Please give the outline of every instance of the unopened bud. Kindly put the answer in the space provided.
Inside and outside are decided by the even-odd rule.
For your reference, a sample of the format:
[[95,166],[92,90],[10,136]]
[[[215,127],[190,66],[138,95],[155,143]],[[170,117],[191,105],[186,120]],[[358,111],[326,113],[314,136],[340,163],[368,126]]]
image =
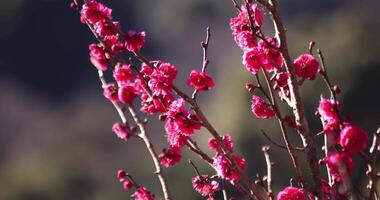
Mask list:
[[309,51],[311,55],[313,50],[313,49],[315,45],[315,41],[310,41],[309,44]]
[[256,87],[255,84],[254,86],[252,82],[247,82],[245,85],[245,87],[249,93],[252,93]]
[[207,46],[206,43],[202,41],[201,43],[201,47],[204,48],[208,47]]
[[270,148],[267,144],[266,146],[263,146],[262,149],[263,152],[267,152],[271,149]]
[[337,85],[333,85],[335,86],[331,86],[333,87],[331,88],[334,93],[336,94],[340,94],[341,92],[340,87]]
[[159,115],[159,120],[161,121],[165,121],[167,118],[168,117],[164,114],[160,114],[162,115]]

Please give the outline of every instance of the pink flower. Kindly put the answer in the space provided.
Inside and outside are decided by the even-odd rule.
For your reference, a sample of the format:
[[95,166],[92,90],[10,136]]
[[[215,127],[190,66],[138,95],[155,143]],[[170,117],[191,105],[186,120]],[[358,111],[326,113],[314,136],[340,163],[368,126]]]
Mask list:
[[119,22],[113,22],[103,21],[99,21],[97,22],[96,22],[94,27],[97,34],[98,35],[102,37],[111,36],[117,36],[118,31],[121,27]]
[[253,95],[252,100],[252,113],[258,118],[265,119],[273,117],[276,114],[274,110],[270,108],[269,107],[262,98],[258,97],[260,96]]
[[276,89],[288,87],[288,81],[290,77],[290,74],[287,72],[278,72],[280,73],[275,73],[273,78],[274,82],[274,89]]
[[319,64],[318,62],[312,55],[308,54],[301,54],[294,62],[294,66],[295,72],[299,77],[306,78],[311,80],[315,79],[317,73],[319,69]]
[[159,157],[160,161],[161,164],[166,167],[170,167],[180,162],[180,161],[182,157],[181,153],[181,149],[177,146],[169,146],[169,148],[168,149],[164,149],[162,153],[161,153]]
[[189,114],[186,116],[181,116],[174,118],[174,125],[175,129],[183,135],[186,136],[190,136],[194,134],[195,132],[195,130],[199,130],[201,127],[199,120],[196,115]]
[[153,71],[151,75],[151,78],[157,79],[160,81],[165,83],[169,85],[172,85],[173,82],[176,78],[178,72],[177,68],[173,65],[169,63],[161,61],[156,61],[155,63],[156,67]]
[[165,124],[165,129],[168,142],[171,146],[183,147],[185,144],[187,139],[186,136],[182,135],[176,128],[172,120],[167,120],[167,122]]
[[155,61],[156,67],[153,71],[149,76],[151,78],[148,83],[149,87],[153,91],[153,95],[159,96],[164,95],[162,96],[171,95],[172,88],[173,82],[177,75],[177,68],[169,63],[162,62],[160,61]]
[[146,76],[150,76],[153,72],[154,69],[147,65],[145,64],[147,63],[142,63],[140,72],[144,75]]
[[220,190],[219,183],[215,181],[211,180],[210,180],[208,176],[195,176],[197,177],[192,178],[192,184],[194,189],[203,196],[205,197],[209,197],[213,195],[216,192]]
[[103,88],[104,92],[103,90],[103,95],[112,102],[117,102],[119,101],[118,92],[118,88],[115,83],[110,83],[103,86]]
[[[141,106],[140,111],[144,112],[151,115],[158,112],[165,112],[165,104],[164,106],[158,96],[149,97],[151,96],[143,92],[140,97],[141,99]],[[164,98],[169,98],[169,96],[165,96]]]
[[124,35],[125,42],[126,40],[125,45],[126,49],[131,52],[140,51],[140,50],[143,46],[145,43],[145,36],[146,38],[145,32],[137,32],[133,30],[129,30],[125,36]]
[[[274,49],[265,42],[262,40],[261,39],[258,43],[258,47],[262,49],[264,53],[266,58],[265,61],[262,66],[267,72],[272,72],[276,69],[280,69],[282,67],[283,63],[282,55],[281,54],[278,50]],[[272,46],[279,47],[279,45],[276,39],[274,38],[266,37],[267,42],[269,42]]]
[[108,65],[106,57],[106,51],[101,47],[95,44],[91,44],[89,45],[90,55],[90,60],[93,65],[99,70],[106,71],[108,67]]
[[[240,176],[238,172],[232,169],[232,164],[230,160],[224,155],[216,155],[213,159],[213,165],[215,168],[217,172],[218,176],[219,176],[224,179],[227,180],[234,182],[238,181],[240,178]],[[241,169],[243,172],[245,169],[245,159],[234,155],[233,158]]]
[[338,113],[337,113],[335,108],[336,106],[336,102],[333,100],[332,100],[321,98],[319,106],[317,111],[320,116],[325,132],[329,133],[329,132],[338,130],[339,128],[339,118]]
[[[222,155],[223,151],[220,145],[218,144],[216,139],[215,138],[211,138],[208,142],[208,145],[209,149],[214,150],[215,150]],[[231,136],[228,134],[224,136],[223,135],[222,139],[225,145],[231,154],[232,152],[233,154],[233,145]]]
[[83,4],[81,12],[81,16],[80,18],[82,23],[86,23],[86,20],[90,23],[94,24],[95,23],[105,18],[112,19],[111,15],[112,9],[111,9],[100,3],[94,0],[90,1],[90,2]]
[[175,117],[179,114],[187,112],[185,108],[185,100],[183,98],[179,98],[176,100],[172,101],[168,108],[168,110],[166,114],[168,118],[169,117],[173,118]]
[[341,131],[338,139],[338,143],[343,147],[346,152],[355,153],[364,150],[367,145],[368,139],[368,134],[361,128],[357,126],[353,125],[345,125],[343,129]]
[[144,187],[140,187],[130,196],[134,198],[134,200],[154,200],[154,195],[153,195]]
[[290,77],[290,74],[286,72],[278,72],[273,75],[272,79],[274,82],[274,89],[278,90],[278,93],[282,101],[283,101],[287,98],[290,98],[290,92],[288,84],[288,81]]
[[130,135],[127,127],[126,127],[119,123],[115,123],[112,128],[113,132],[121,139],[126,140],[128,139]]
[[279,192],[277,196],[277,200],[306,200],[306,194],[304,190],[303,189],[289,186],[290,187],[287,187],[283,190]]
[[[331,200],[331,193],[333,197],[336,197],[336,192],[335,188],[330,187],[328,182],[324,180],[322,180],[322,190],[324,194],[324,199],[329,200]],[[317,200],[317,198],[311,193],[307,194],[309,195],[309,199],[312,200]]]
[[243,53],[243,60],[242,62],[245,66],[247,70],[253,74],[258,74],[258,73],[262,66],[266,65],[268,62],[266,55],[262,48],[258,47],[255,47]]
[[122,65],[118,64],[113,72],[113,76],[118,83],[121,84],[127,84],[131,82],[134,78],[134,76],[130,67],[130,65]]
[[338,183],[342,181],[342,176],[341,178],[342,173],[346,173],[347,177],[348,176],[352,173],[354,165],[354,162],[352,158],[348,153],[344,152],[338,152],[336,153],[330,153],[324,158],[324,162],[326,163],[328,169],[334,180]]
[[[119,41],[118,35],[107,35],[109,36],[104,36],[103,39],[104,43],[111,51],[115,53],[116,52],[121,52],[125,51],[124,45]],[[112,57],[114,55],[109,55],[109,57]]]
[[187,84],[189,87],[193,87],[197,90],[209,90],[213,88],[214,87],[214,83],[211,77],[205,72],[199,72],[195,70],[192,70],[190,74],[190,78],[188,79]]
[[256,36],[252,35],[252,32],[250,31],[242,31],[238,33],[234,36],[234,39],[236,43],[244,52],[249,50],[256,46]]
[[[242,12],[239,12],[238,16],[230,19],[230,24],[229,24],[234,36],[243,31],[249,31],[251,30],[250,25],[248,14],[248,13],[245,6],[243,5],[242,4],[241,11]],[[254,5],[250,5],[250,10],[251,16],[256,27],[261,27],[263,22],[262,15],[262,11],[258,8],[256,4],[252,4]]]
[[119,99],[122,103],[131,104],[135,98],[136,96],[137,98],[137,93],[133,85],[124,85],[119,88],[118,93]]

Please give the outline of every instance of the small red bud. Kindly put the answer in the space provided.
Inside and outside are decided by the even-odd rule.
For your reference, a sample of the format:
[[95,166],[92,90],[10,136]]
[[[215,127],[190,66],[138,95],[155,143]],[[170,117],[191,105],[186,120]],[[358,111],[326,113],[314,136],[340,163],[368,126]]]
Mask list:
[[123,181],[126,177],[126,172],[123,170],[118,170],[117,173],[117,178],[121,181]]
[[129,181],[124,181],[123,184],[123,189],[127,191],[133,187],[133,184]]
[[331,88],[334,93],[335,91],[335,94],[340,94],[341,92],[340,87],[337,85],[333,85],[335,86],[331,86],[333,87]]
[[202,41],[201,43],[201,47],[204,48],[208,47],[207,46],[206,43]]
[[270,150],[270,146],[266,146],[268,145],[264,146],[263,145],[262,150],[264,152],[268,152]]
[[309,44],[309,51],[311,55],[312,53],[312,51],[315,45],[315,41],[310,41]]
[[210,64],[209,63],[209,60],[207,59],[206,59],[203,64],[206,65]]
[[159,120],[161,121],[165,121],[167,118],[168,117],[164,114],[160,114],[162,115],[159,115]]
[[78,6],[75,2],[71,2],[70,4],[70,8],[77,10],[78,10]]
[[256,87],[255,84],[254,86],[252,82],[246,82],[245,87],[249,93],[252,93]]
[[259,179],[256,179],[255,182],[256,185],[258,185],[262,183],[263,182]]

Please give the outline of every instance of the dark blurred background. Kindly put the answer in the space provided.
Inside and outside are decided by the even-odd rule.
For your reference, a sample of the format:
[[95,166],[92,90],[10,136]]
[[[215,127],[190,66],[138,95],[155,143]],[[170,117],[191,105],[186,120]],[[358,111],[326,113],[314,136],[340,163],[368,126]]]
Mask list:
[[[0,0],[0,200],[57,200],[76,199],[80,200],[129,199],[129,194],[123,191],[115,176],[116,170],[122,168],[133,174],[139,183],[146,186],[160,197],[161,193],[147,152],[142,143],[133,139],[125,143],[117,138],[111,131],[111,126],[118,118],[110,103],[103,98],[95,69],[90,63],[88,57],[88,44],[95,41],[87,28],[80,23],[78,14],[69,7],[69,0]],[[211,26],[212,36],[209,51],[211,63],[209,69],[216,82],[216,89],[200,95],[201,104],[210,120],[221,133],[232,133],[237,151],[248,159],[248,173],[252,178],[257,173],[265,173],[264,157],[260,151],[261,146],[268,143],[258,131],[262,128],[275,139],[281,141],[278,124],[271,120],[256,120],[250,112],[250,96],[245,92],[244,83],[251,78],[240,62],[242,53],[234,43],[228,26],[229,18],[235,15],[235,11],[229,0],[194,0],[188,1],[166,0],[141,0],[137,1],[121,0],[107,1],[101,1],[114,9],[113,16],[122,23],[124,29],[132,28],[147,31],[147,44],[142,51],[150,58],[166,60],[176,65],[181,70],[175,84],[189,92],[184,82],[191,69],[201,67],[200,41],[204,39],[206,26]],[[379,124],[380,99],[379,90],[380,66],[379,51],[380,19],[378,15],[380,1],[374,0],[352,1],[342,0],[306,1],[289,0],[280,2],[281,13],[288,30],[290,49],[293,57],[307,50],[308,42],[313,39],[325,53],[328,70],[334,83],[339,84],[343,92],[339,97],[343,104],[343,113],[353,116],[353,123],[358,124],[372,134]],[[169,183],[176,199],[202,199],[191,188],[191,179],[196,173],[184,162],[166,171],[170,179]],[[318,133],[322,128],[314,113],[321,93],[328,95],[322,80],[306,82],[301,90],[313,132]],[[288,185],[290,178],[295,176],[286,153],[272,146],[272,158],[277,164],[274,170],[276,190]],[[163,125],[153,118],[148,128],[159,150],[165,146]],[[359,164],[360,158],[357,163],[352,178],[357,188],[364,188],[367,180],[364,175],[365,166]],[[205,164],[185,150],[185,159],[191,157],[204,173],[212,172]],[[204,149],[209,136],[207,132],[202,131],[196,135]],[[264,31],[271,34],[271,24],[268,20]],[[294,138],[299,144],[299,138]]]

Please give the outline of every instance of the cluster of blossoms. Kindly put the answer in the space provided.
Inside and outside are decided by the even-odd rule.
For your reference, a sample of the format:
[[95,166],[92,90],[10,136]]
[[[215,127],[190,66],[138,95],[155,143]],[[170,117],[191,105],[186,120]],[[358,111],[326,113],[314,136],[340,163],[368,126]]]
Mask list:
[[[290,97],[290,95],[288,83],[290,78],[290,73],[286,72],[283,66],[283,59],[278,42],[275,38],[267,37],[262,37],[258,38],[256,34],[262,35],[260,30],[263,24],[262,16],[262,12],[256,4],[248,4],[249,12],[243,4],[238,15],[230,20],[230,27],[236,44],[241,48],[244,53],[242,62],[248,71],[254,75],[257,76],[261,69],[268,73],[273,73],[271,79],[274,85],[273,89],[277,90],[282,100]],[[319,70],[319,63],[311,54],[301,54],[293,63],[296,75],[301,78],[306,78],[311,80],[315,79],[316,75]],[[265,100],[258,96],[253,95],[252,102],[252,111],[256,117],[266,119],[275,116],[275,111],[269,107],[273,106],[265,103]],[[249,15],[251,15],[252,23],[250,22]]]
[[220,187],[218,182],[209,178],[208,176],[204,175],[202,176],[197,176],[192,179],[192,184],[195,190],[203,196],[206,197],[208,197],[208,200],[213,200],[213,197],[214,193],[220,190]]
[[137,185],[136,184],[131,178],[132,177],[127,176],[127,173],[123,170],[118,170],[117,173],[117,177],[118,179],[122,184],[124,190],[129,191],[134,187],[136,188],[135,192],[130,196],[135,200],[152,200],[154,199],[154,195],[149,192],[145,187],[141,187]]
[[332,99],[326,99],[322,98],[318,107],[317,114],[320,118],[322,122],[324,131],[329,141],[329,147],[333,146],[337,144],[343,149],[339,152],[332,152],[328,154],[324,160],[333,178],[336,183],[340,183],[342,180],[342,173],[346,173],[351,174],[353,170],[354,166],[354,162],[352,158],[352,154],[357,153],[362,151],[366,148],[368,140],[368,134],[361,128],[346,121],[342,120],[339,114],[339,103]]
[[[97,69],[103,85],[103,95],[122,113],[133,106],[136,101],[140,101],[140,111],[148,115],[158,115],[159,120],[165,122],[164,126],[168,145],[159,155],[152,153],[156,167],[171,167],[180,162],[182,157],[182,149],[187,146],[192,150],[197,153],[215,169],[217,176],[200,175],[197,169],[197,176],[192,179],[193,188],[201,195],[209,200],[213,200],[215,193],[222,190],[216,178],[228,181],[234,186],[238,186],[246,168],[246,160],[235,154],[231,136],[228,134],[222,137],[215,132],[208,143],[209,150],[215,151],[214,157],[205,158],[203,153],[190,138],[204,126],[211,132],[207,121],[201,113],[197,112],[196,97],[197,92],[211,90],[215,85],[213,80],[205,70],[209,60],[205,59],[208,42],[201,44],[204,51],[204,62],[201,71],[192,70],[186,83],[188,87],[193,88],[194,92],[192,98],[180,94],[174,84],[179,69],[171,63],[161,60],[149,61],[139,52],[146,42],[146,34],[131,29],[123,34],[120,22],[113,20],[111,9],[94,0],[84,2],[81,9],[77,8],[80,12],[80,20],[91,28],[99,43],[89,45],[90,61]],[[272,93],[277,92],[280,99],[291,107],[295,100],[290,86],[300,85],[306,80],[314,80],[319,73],[326,79],[326,73],[322,60],[322,67],[312,54],[312,50],[308,53],[302,54],[291,63],[290,55],[287,57],[279,38],[267,37],[261,31],[263,24],[263,12],[258,5],[249,0],[238,9],[237,16],[230,19],[230,26],[234,40],[243,52],[242,62],[249,73],[257,79],[258,87],[248,82],[245,87],[252,95],[252,102],[251,111],[256,117],[261,119],[278,118],[284,135],[284,124],[299,132],[300,125],[293,121],[292,117],[288,115],[282,118]],[[353,154],[361,152],[366,148],[368,140],[368,134],[360,127],[350,124],[349,120],[343,120],[339,112],[340,106],[335,97],[336,91],[329,86],[332,93],[332,99],[321,99],[317,112],[322,122],[324,134],[328,140],[326,148],[326,155],[323,160],[333,180],[333,184],[320,179],[324,199],[331,200],[331,194],[336,197],[335,185],[344,182],[344,176],[349,176],[352,172],[354,167]],[[142,138],[150,151],[154,151],[152,145],[141,127],[137,128],[129,125],[127,121],[122,117],[123,123],[115,123],[112,128],[117,137],[125,141],[134,136]],[[117,177],[125,190],[137,189],[131,196],[134,200],[151,200],[155,197],[144,187],[140,187],[124,170],[118,170]],[[278,193],[277,200],[296,200],[317,199],[313,193],[305,188],[300,188],[289,186]],[[266,94],[259,81],[259,72],[264,74],[267,81],[271,96]],[[114,81],[107,84],[102,74],[111,70]],[[128,63],[122,57],[123,52],[133,54]],[[266,98],[253,94],[256,88],[259,88]],[[246,196],[252,195],[256,196],[249,183]],[[267,194],[273,195],[270,184],[268,180]],[[142,63],[138,66],[133,63],[135,57]],[[135,120],[136,125],[144,126],[139,120]],[[167,200],[168,199],[164,184],[161,182]],[[163,178],[161,172],[157,172],[162,182]],[[294,68],[294,72],[290,72],[289,65]],[[288,149],[291,155],[292,148],[287,145]],[[191,104],[191,109],[187,108],[187,103]],[[136,114],[131,113],[134,119]]]
[[[231,18],[230,25],[235,42],[240,47],[243,52],[243,63],[246,69],[255,76],[262,70],[266,73],[272,73],[271,80],[274,90],[278,91],[281,100],[284,101],[291,98],[289,87],[291,75],[283,68],[283,57],[280,51],[281,47],[275,38],[265,37],[260,30],[263,25],[262,12],[256,4],[251,3],[241,6],[236,17]],[[324,161],[335,183],[340,183],[342,180],[342,167],[348,174],[352,173],[354,163],[351,154],[363,151],[367,145],[368,137],[367,133],[359,127],[348,123],[341,120],[338,113],[339,103],[331,99],[324,99],[322,98],[317,112],[321,119],[324,129],[324,133],[328,135],[330,147],[338,143],[343,150],[338,152],[328,152]],[[314,80],[319,71],[323,75],[324,71],[320,67],[319,63],[315,57],[310,53],[301,54],[293,63],[295,75],[300,78],[302,83],[304,79]],[[266,100],[256,95],[252,95],[252,112],[257,118],[266,119],[276,116],[276,110],[271,103],[266,103]],[[278,194],[277,198],[282,200],[293,199],[306,199],[306,194],[303,189],[292,187],[288,187]],[[285,124],[293,128],[297,127],[289,115],[282,119]],[[247,82],[246,87],[251,94],[256,87],[251,83]],[[330,189],[325,187],[326,198],[330,199]],[[324,181],[324,185],[330,186]]]
[[[217,142],[215,138],[213,138],[209,140],[208,145],[211,150],[215,150],[216,154],[213,159],[213,165],[217,172],[220,177],[233,183],[235,183],[241,178],[237,170],[238,169],[233,168],[233,166],[231,162],[224,152],[223,152],[222,148]],[[225,146],[238,166],[242,171],[244,171],[246,167],[246,163],[245,159],[233,154],[234,153],[233,149],[233,145],[231,137],[228,133],[227,135],[223,136],[222,139]]]

